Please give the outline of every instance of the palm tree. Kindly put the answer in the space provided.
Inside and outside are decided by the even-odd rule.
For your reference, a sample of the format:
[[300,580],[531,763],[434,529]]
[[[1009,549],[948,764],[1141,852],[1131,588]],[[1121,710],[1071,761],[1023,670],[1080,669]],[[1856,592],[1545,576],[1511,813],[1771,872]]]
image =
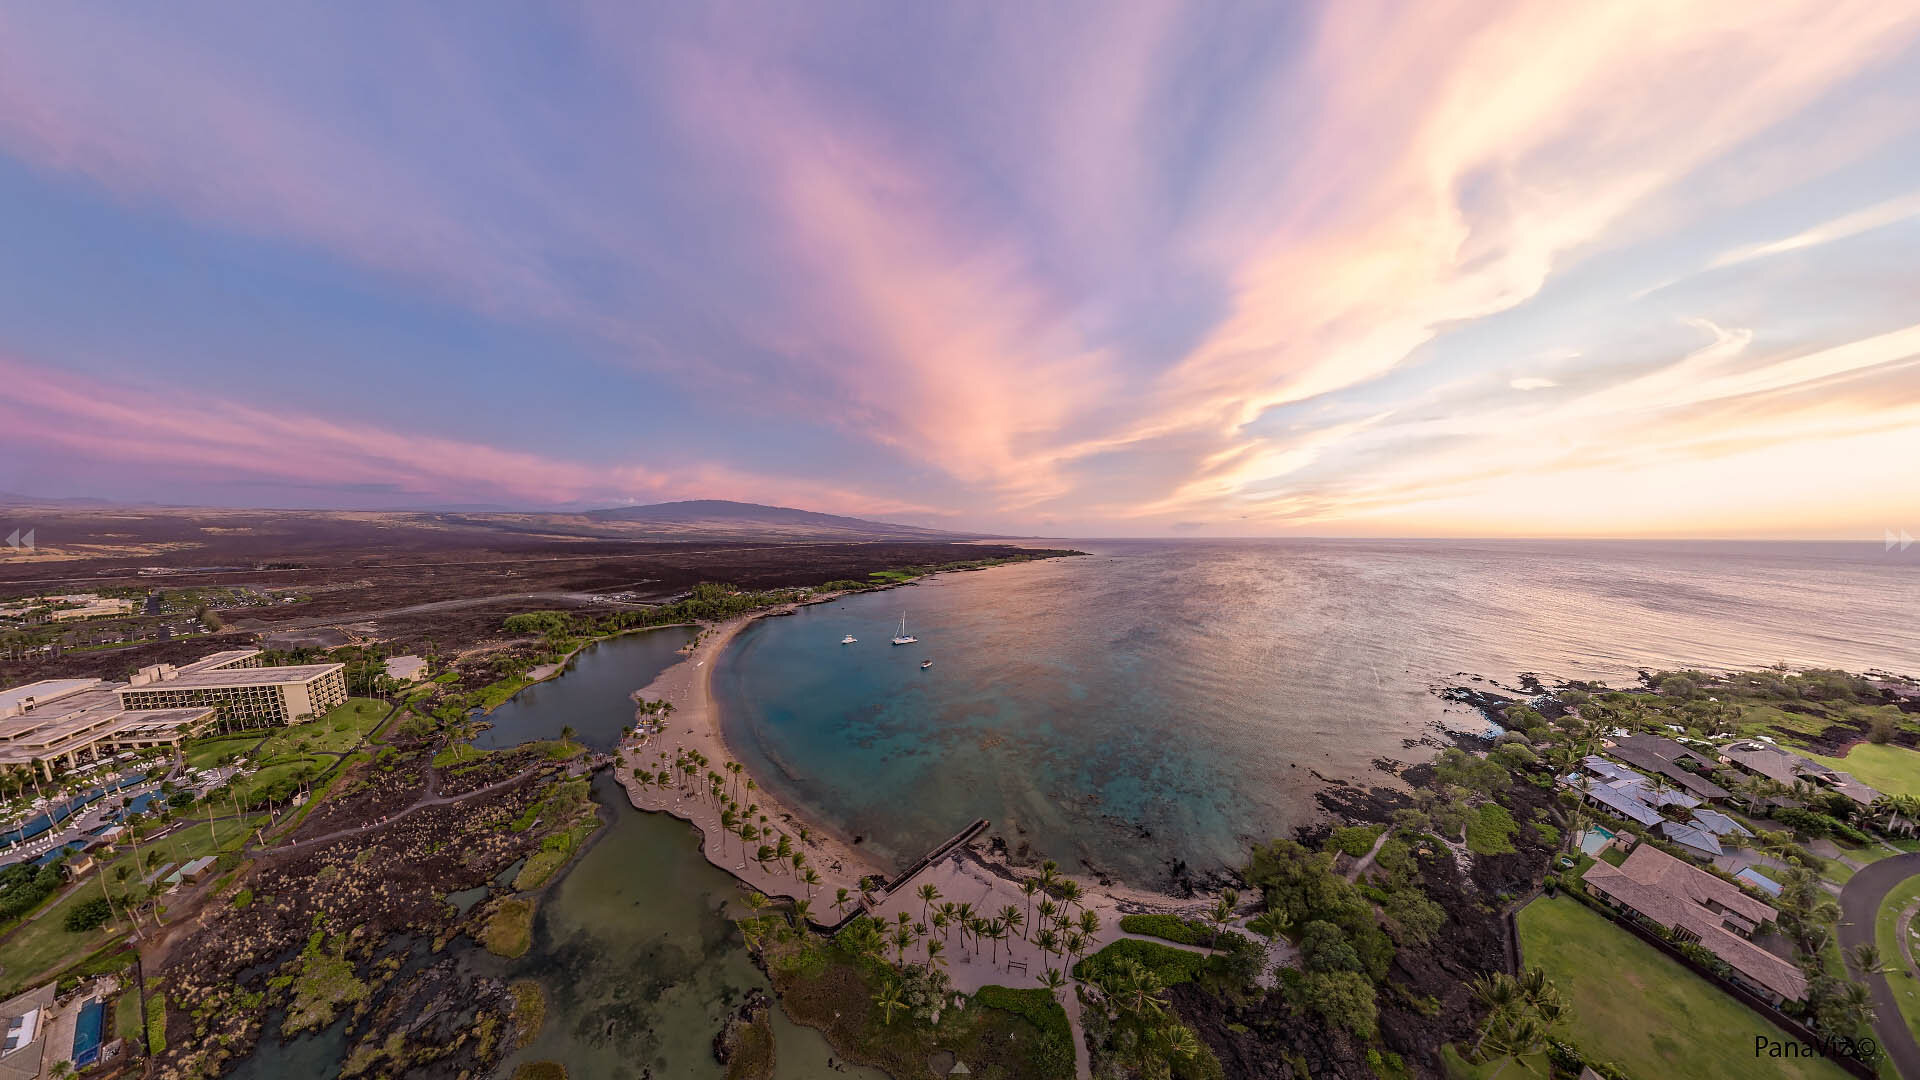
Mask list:
[[1490,1075],[1489,1080],[1499,1075],[1509,1062],[1521,1061],[1523,1068],[1532,1069],[1522,1060],[1545,1051],[1549,1035],[1548,1027],[1535,1017],[1528,1015],[1511,1016],[1497,1015],[1489,1018],[1487,1026],[1481,1037],[1483,1060],[1506,1059]]
[[1197,1036],[1192,1029],[1181,1023],[1172,1023],[1161,1030],[1160,1037],[1170,1055],[1185,1060],[1193,1060],[1200,1054],[1200,1044]]
[[764,940],[765,932],[761,923],[756,920],[743,920],[737,924],[741,931],[744,943],[750,952],[757,951]]
[[1044,924],[1051,927],[1055,924],[1059,908],[1050,897],[1044,897],[1038,902],[1037,909],[1040,917]]
[[1002,907],[998,915],[998,920],[1010,931],[1021,930],[1025,922],[1025,918],[1020,909],[1015,905],[1007,904]]
[[906,1007],[901,995],[901,986],[897,979],[887,979],[882,985],[875,999],[875,1004],[883,1013],[883,1022],[890,1025],[894,1011]]
[[821,884],[822,879],[815,869],[807,867],[802,874],[800,879],[807,887],[809,899],[813,894],[814,889]]
[[1068,931],[1062,939],[1062,945],[1067,967],[1071,968],[1076,957],[1085,951],[1088,939],[1078,931]]
[[756,862],[764,873],[766,871],[768,862],[774,859],[776,854],[775,850],[772,846],[765,844],[759,844],[754,857]]
[[1059,971],[1052,968],[1046,968],[1038,978],[1044,987],[1058,998],[1062,989],[1067,985],[1067,978]]
[[931,904],[941,898],[941,893],[937,886],[929,882],[921,884],[917,890],[917,895],[923,902],[923,920],[930,914]]
[[994,942],[992,953],[991,962],[997,965],[998,944],[1007,936],[1007,925],[999,918],[983,921],[982,928],[985,935]]
[[926,967],[930,972],[935,963],[945,967],[946,961],[943,955],[945,947],[944,943],[937,939],[930,936],[925,940],[926,958]]
[[1217,945],[1219,931],[1232,922],[1239,897],[1238,891],[1232,888],[1226,888],[1208,913],[1209,919],[1213,925],[1213,931],[1210,940],[1210,947]]
[[752,891],[744,898],[743,902],[756,917],[771,901],[767,896],[758,891]]
[[915,942],[913,932],[909,926],[899,925],[893,931],[892,940],[896,950],[897,964],[904,964],[904,957],[906,950]]
[[1044,958],[1055,954],[1058,946],[1058,935],[1052,928],[1039,930],[1034,936],[1033,941],[1043,952],[1043,965],[1049,966]]
[[810,900],[802,899],[794,901],[791,908],[793,926],[800,930],[810,917]]
[[1085,909],[1080,914],[1078,924],[1081,932],[1089,939],[1096,938],[1100,931],[1101,923],[1098,914],[1090,909]]
[[1850,950],[1848,955],[1856,969],[1864,976],[1870,974],[1883,973],[1887,970],[1877,946],[1872,943],[1863,943]]
[[837,887],[834,902],[837,914],[844,918],[844,908],[849,903],[851,895],[848,889],[844,887]]
[[1276,941],[1290,925],[1290,920],[1280,912],[1269,910],[1256,916],[1247,923],[1247,928],[1267,939],[1270,944]]
[[1034,894],[1040,889],[1039,883],[1032,879],[1023,879],[1019,887],[1027,902],[1028,917],[1031,918]]

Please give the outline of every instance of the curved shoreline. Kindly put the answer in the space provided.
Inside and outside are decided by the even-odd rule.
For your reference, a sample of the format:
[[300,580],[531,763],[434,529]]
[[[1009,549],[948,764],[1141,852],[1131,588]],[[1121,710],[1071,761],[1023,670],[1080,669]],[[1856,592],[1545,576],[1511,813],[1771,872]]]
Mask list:
[[[790,873],[768,871],[747,857],[741,841],[721,827],[718,808],[698,791],[684,793],[677,787],[644,787],[631,775],[634,768],[657,770],[667,767],[681,751],[698,751],[714,768],[723,762],[741,760],[726,741],[710,687],[714,665],[728,644],[754,620],[787,613],[804,604],[792,604],[739,616],[703,630],[688,654],[634,694],[639,699],[669,701],[675,708],[660,734],[625,738],[619,748],[628,761],[617,777],[636,809],[668,813],[689,822],[704,834],[703,852],[711,863],[769,896],[805,896],[806,888]],[[729,784],[741,804],[759,804],[757,814],[792,831],[808,829],[808,862],[824,879],[812,892],[829,896],[841,886],[856,894],[863,875],[891,876],[891,868],[825,829],[820,823],[798,813],[765,788],[743,767],[741,777],[755,780],[756,790],[747,793],[739,780]],[[804,603],[822,603],[845,594],[830,594]]]
[[[763,866],[749,858],[740,839],[720,826],[720,809],[707,795],[704,775],[685,792],[677,784],[662,788],[634,780],[633,769],[668,770],[680,751],[699,751],[713,771],[727,762],[740,762],[743,770],[727,786],[740,804],[759,804],[754,816],[794,837],[805,827],[807,863],[822,879],[811,891],[813,920],[826,925],[860,907],[860,880],[870,874],[886,880],[898,869],[855,847],[815,817],[800,813],[763,787],[726,740],[710,682],[715,664],[737,635],[757,619],[783,616],[800,607],[837,599],[846,594],[829,594],[739,616],[705,629],[686,656],[633,695],[636,699],[669,701],[675,709],[658,735],[627,737],[618,748],[625,761],[615,774],[635,809],[672,815],[701,833],[700,855],[747,887],[774,898],[805,899],[810,891],[793,873]],[[919,871],[891,894],[878,893],[868,912],[882,919],[924,915],[917,889],[932,883],[948,901],[972,903],[982,913],[1031,904],[1019,891],[1019,882],[1036,875],[968,845]],[[1081,907],[1098,915],[1101,924],[1082,956],[1122,937],[1118,921],[1123,914],[1146,912],[1200,913],[1208,905],[1203,898],[1184,899],[1119,884],[1104,885],[1076,874],[1060,874],[1058,880],[1072,880],[1082,889]],[[981,952],[948,968],[956,988],[969,993],[987,984],[1031,985],[1048,963],[1035,944],[1014,938],[989,953]],[[832,904],[837,888],[846,888],[852,898],[843,912]],[[744,780],[754,779],[755,790],[745,791]]]

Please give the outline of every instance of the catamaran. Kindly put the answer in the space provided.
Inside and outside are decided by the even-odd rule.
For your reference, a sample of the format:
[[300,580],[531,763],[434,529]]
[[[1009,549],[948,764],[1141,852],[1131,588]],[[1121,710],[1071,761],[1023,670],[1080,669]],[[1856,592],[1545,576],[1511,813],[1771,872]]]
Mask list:
[[911,644],[917,642],[917,638],[912,636],[907,633],[906,624],[906,615],[903,613],[900,626],[899,634],[892,639],[892,644],[896,646]]
[[852,634],[848,634],[840,641],[843,645],[856,643],[857,639]]

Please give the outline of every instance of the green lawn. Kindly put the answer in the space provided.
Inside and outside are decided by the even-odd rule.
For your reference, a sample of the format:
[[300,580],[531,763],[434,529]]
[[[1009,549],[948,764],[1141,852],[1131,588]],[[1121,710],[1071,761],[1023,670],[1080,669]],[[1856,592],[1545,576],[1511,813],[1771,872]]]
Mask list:
[[302,771],[310,782],[318,784],[338,760],[330,756],[296,756],[281,758],[234,782],[235,795],[243,808],[259,793],[278,784],[282,790],[279,799],[290,795]]
[[433,767],[442,768],[480,759],[486,755],[486,751],[465,742],[453,741],[437,753],[432,760]]
[[243,754],[255,763],[271,762],[276,759],[315,753],[342,753],[357,747],[387,715],[391,705],[378,699],[353,698],[315,721],[283,727],[255,729],[188,741],[184,750],[188,761],[194,768],[206,768],[216,765],[231,754]]
[[113,1031],[114,1037],[125,1039],[131,1043],[141,1037],[143,1031],[140,1013],[140,1003],[136,988],[125,988],[116,999],[114,1009],[114,1022]]
[[[116,897],[128,890],[115,876],[115,868],[124,865],[131,869],[127,880],[130,884],[161,866],[236,848],[253,824],[265,822],[265,814],[247,820],[218,822],[210,828],[204,821],[160,840],[140,843],[140,870],[132,871],[135,855],[125,846],[114,859],[86,877],[79,891],[65,895],[35,918],[24,923],[0,945],[0,996],[8,996],[78,960],[111,941],[128,929],[125,919],[89,933],[71,933],[64,928],[65,914],[74,906],[102,895],[100,877],[105,873]],[[160,861],[149,868],[148,857],[152,852],[160,853]],[[218,845],[213,841],[217,829]]]
[[[1898,917],[1904,909],[1920,900],[1920,876],[1907,879],[1889,892],[1876,917],[1875,942],[1881,953],[1883,964],[1891,968],[1886,977],[1909,1029],[1920,1039],[1920,984],[1906,958],[1907,950],[1898,935]],[[1913,941],[1914,951],[1920,953],[1920,941]]]
[[[1759,1074],[1752,1054],[1756,1034],[1787,1041],[1791,1037],[1678,963],[1574,899],[1562,897],[1533,901],[1517,917],[1526,966],[1543,968],[1572,1006],[1573,1019],[1566,1032],[1585,1054],[1613,1061],[1634,1077],[1743,1080]],[[1767,1060],[1765,1076],[1838,1079],[1848,1075],[1832,1063],[1818,1059]]]
[[1889,744],[1862,743],[1853,747],[1845,757],[1835,758],[1810,753],[1805,756],[1834,768],[1849,772],[1862,782],[1884,793],[1920,796],[1920,752]]
[[190,766],[196,769],[213,768],[233,756],[251,756],[253,747],[262,739],[262,732],[254,732],[192,740],[186,744],[185,755]]
[[312,722],[273,729],[261,747],[257,757],[265,762],[279,756],[314,752],[342,753],[357,747],[387,715],[391,705],[378,699],[352,698],[323,717]]

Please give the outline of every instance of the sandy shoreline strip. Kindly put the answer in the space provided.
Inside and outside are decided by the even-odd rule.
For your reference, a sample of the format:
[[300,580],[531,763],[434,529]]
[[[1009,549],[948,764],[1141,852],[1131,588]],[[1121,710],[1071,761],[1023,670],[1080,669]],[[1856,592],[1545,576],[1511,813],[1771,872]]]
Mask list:
[[[714,665],[732,640],[756,619],[777,616],[803,605],[795,604],[736,617],[707,629],[687,655],[635,694],[638,699],[672,702],[674,710],[660,733],[623,740],[617,777],[636,809],[667,813],[691,824],[703,834],[702,851],[707,860],[747,886],[771,897],[810,898],[812,919],[829,925],[859,905],[859,882],[867,874],[889,879],[900,868],[890,867],[790,808],[763,787],[744,791],[745,772],[727,783],[739,804],[757,804],[754,822],[784,832],[799,849],[799,829],[807,828],[806,863],[820,874],[821,883],[809,889],[788,866],[756,863],[748,846],[720,825],[720,807],[707,794],[705,771],[683,790],[678,784],[661,787],[634,780],[632,770],[668,771],[681,751],[697,751],[707,759],[706,769],[725,773],[724,763],[739,760],[725,741],[710,686]],[[879,899],[870,913],[889,923],[903,914],[923,923],[929,906],[917,895],[921,885],[934,885],[944,901],[971,904],[976,915],[991,916],[1013,906],[1032,918],[1036,901],[1020,892],[1019,881],[1036,877],[1036,869],[1010,866],[1000,858],[983,855],[968,845],[922,870],[896,892]],[[989,984],[1033,986],[1047,966],[1061,966],[1065,957],[1048,955],[1017,931],[1000,941],[967,943],[950,929],[938,936],[953,947],[946,958],[955,987],[967,993]],[[1083,900],[1073,910],[1095,913],[1099,928],[1083,942],[1083,956],[1123,936],[1118,921],[1126,912],[1163,911],[1195,915],[1206,909],[1208,900],[1178,898],[1119,885],[1103,885],[1062,873],[1080,887]],[[838,888],[846,888],[853,900],[844,910],[833,903]],[[838,597],[829,596],[804,602],[819,603]]]
[[[636,693],[639,699],[668,701],[675,707],[660,734],[628,738],[620,748],[626,760],[617,777],[637,809],[669,813],[693,824],[705,835],[704,850],[709,861],[769,896],[807,897],[807,887],[790,872],[760,868],[740,839],[721,828],[719,807],[707,796],[705,775],[697,779],[697,790],[643,785],[631,776],[635,767],[656,772],[670,768],[681,751],[697,751],[708,760],[708,769],[724,772],[722,763],[741,760],[725,742],[710,686],[714,665],[729,643],[755,619],[775,616],[802,605],[795,604],[739,616],[705,630],[689,654]],[[797,847],[799,828],[808,828],[807,862],[823,879],[813,890],[816,918],[825,923],[835,919],[831,901],[838,887],[856,893],[863,875],[890,877],[896,871],[795,812],[762,786],[747,793],[741,781],[731,780],[729,790],[741,804],[758,804],[754,817],[793,837]]]

